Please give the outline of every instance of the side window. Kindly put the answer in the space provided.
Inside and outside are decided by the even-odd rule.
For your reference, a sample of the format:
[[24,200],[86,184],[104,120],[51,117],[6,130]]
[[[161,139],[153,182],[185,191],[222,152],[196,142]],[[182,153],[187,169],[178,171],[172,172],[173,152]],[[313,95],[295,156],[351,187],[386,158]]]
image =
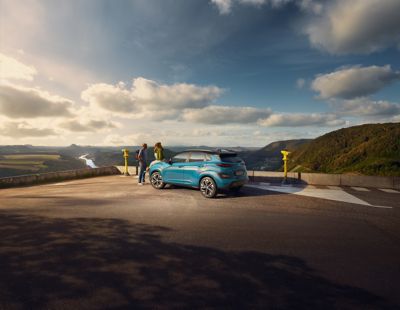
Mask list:
[[172,162],[174,163],[178,163],[187,162],[188,157],[189,153],[180,153],[173,157]]
[[205,161],[205,154],[200,152],[192,152],[190,158],[189,162],[201,162]]

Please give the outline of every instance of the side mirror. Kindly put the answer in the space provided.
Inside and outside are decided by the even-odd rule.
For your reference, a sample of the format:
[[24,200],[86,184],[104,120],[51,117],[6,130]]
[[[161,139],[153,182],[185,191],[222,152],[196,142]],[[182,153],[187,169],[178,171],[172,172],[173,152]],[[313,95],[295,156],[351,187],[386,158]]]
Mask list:
[[168,161],[168,162],[171,166],[173,162],[172,163],[172,159],[171,157]]

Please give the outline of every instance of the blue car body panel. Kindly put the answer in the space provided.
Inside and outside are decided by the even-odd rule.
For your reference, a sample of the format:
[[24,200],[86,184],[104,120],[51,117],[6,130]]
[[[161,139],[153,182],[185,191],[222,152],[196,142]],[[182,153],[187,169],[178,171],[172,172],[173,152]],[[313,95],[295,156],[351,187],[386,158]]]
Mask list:
[[[150,171],[150,175],[155,171],[160,171],[164,183],[193,187],[198,188],[200,184],[201,179],[206,176],[211,177],[215,182],[218,189],[228,189],[242,186],[243,185],[248,182],[248,178],[246,168],[243,161],[239,159],[235,162],[226,162],[221,158],[218,155],[208,154],[206,160],[202,161],[191,161],[191,154],[189,151],[187,161],[183,162],[175,162],[171,164],[166,162],[160,162],[151,166]],[[197,155],[201,151],[196,151]]]

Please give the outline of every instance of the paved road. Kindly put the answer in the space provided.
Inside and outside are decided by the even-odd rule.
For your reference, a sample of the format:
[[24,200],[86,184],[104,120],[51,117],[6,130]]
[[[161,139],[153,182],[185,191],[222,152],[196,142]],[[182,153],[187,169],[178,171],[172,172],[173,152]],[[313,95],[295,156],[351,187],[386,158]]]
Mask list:
[[[304,189],[292,189],[292,193],[281,192],[267,184],[254,184],[259,187],[246,187],[241,195],[222,195],[213,200],[204,199],[196,189],[170,188],[158,191],[147,185],[139,187],[133,177],[109,176],[31,187],[0,190],[0,309],[21,308],[81,308],[88,309],[141,307],[178,308],[221,307],[225,308],[326,309],[397,309],[400,305],[400,194],[376,190],[366,191],[343,189],[342,197],[352,196],[368,204],[359,204],[316,198],[312,194],[305,196],[300,194]],[[323,187],[304,190],[311,193],[329,189]],[[391,208],[375,208],[382,205]]]

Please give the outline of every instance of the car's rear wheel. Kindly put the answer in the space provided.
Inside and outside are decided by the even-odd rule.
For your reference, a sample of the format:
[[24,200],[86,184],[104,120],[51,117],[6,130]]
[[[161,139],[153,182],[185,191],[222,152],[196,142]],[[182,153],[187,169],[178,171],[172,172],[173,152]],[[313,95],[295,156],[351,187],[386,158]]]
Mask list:
[[203,196],[207,198],[214,198],[217,194],[217,187],[215,181],[210,177],[205,177],[201,179],[200,184],[200,190]]
[[164,184],[163,179],[160,172],[156,171],[151,174],[151,176],[150,181],[153,187],[157,189],[161,189],[165,187],[165,182]]

